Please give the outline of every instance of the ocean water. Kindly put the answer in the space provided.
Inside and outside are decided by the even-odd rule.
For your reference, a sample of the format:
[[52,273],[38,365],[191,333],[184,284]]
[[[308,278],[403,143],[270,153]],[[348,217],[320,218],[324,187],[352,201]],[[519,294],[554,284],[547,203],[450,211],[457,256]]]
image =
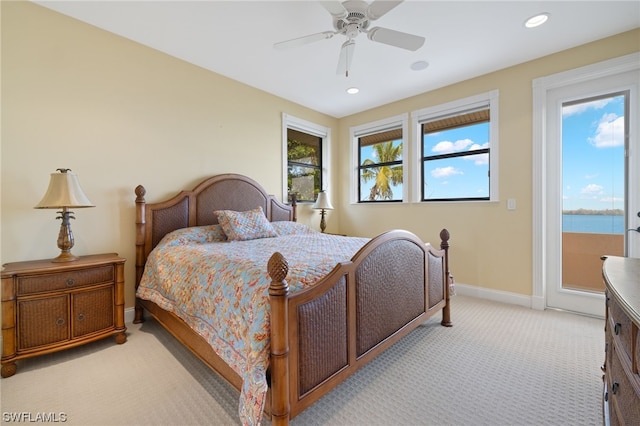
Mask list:
[[616,234],[624,234],[624,216],[590,215],[569,215],[563,214],[562,218],[563,226],[563,232],[599,233]]

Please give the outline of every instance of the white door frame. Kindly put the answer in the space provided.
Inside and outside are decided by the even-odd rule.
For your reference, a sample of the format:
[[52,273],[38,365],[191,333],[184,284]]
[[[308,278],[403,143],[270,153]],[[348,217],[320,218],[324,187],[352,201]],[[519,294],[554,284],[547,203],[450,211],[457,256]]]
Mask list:
[[[536,79],[533,82],[533,225],[533,283],[532,308],[541,310],[547,308],[546,293],[548,272],[547,267],[548,249],[546,212],[547,210],[547,182],[546,177],[548,172],[546,162],[547,152],[546,148],[547,140],[547,102],[548,92],[555,89],[574,84],[640,69],[640,53],[634,53],[625,56]],[[634,167],[629,167],[637,174],[640,164],[639,153],[633,153]],[[636,244],[630,248],[629,256],[640,257]],[[630,134],[637,135],[637,124],[634,120],[631,124]],[[628,176],[630,184],[636,185],[639,180],[639,176]],[[628,205],[630,214],[638,210],[640,206],[636,205]],[[640,191],[638,187],[630,187],[628,191]]]

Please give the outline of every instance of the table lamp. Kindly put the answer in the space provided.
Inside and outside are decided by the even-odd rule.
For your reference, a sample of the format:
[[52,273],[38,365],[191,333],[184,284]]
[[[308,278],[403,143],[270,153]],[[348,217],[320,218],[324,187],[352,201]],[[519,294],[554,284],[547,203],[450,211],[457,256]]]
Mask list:
[[43,198],[34,208],[39,209],[62,209],[58,212],[59,216],[55,219],[61,219],[62,221],[57,241],[57,244],[61,251],[60,255],[52,260],[54,262],[65,262],[74,261],[79,258],[71,253],[71,249],[74,244],[74,238],[71,230],[70,219],[75,219],[70,208],[80,208],[95,207],[82,191],[76,174],[70,173],[70,169],[58,168],[59,173],[52,173],[48,189]]
[[324,233],[326,226],[325,216],[326,214],[326,210],[332,210],[333,208],[328,198],[326,191],[319,192],[316,201],[312,208],[317,210],[321,210],[321,217],[320,228],[322,233]]

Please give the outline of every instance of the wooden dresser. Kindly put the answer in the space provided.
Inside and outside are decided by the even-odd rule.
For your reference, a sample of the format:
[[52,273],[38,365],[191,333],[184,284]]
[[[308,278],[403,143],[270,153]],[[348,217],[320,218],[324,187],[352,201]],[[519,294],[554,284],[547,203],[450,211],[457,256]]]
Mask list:
[[16,373],[16,360],[61,350],[113,335],[118,344],[126,342],[124,318],[124,259],[114,254],[82,256],[76,261],[55,264],[49,260],[43,260],[9,263],[5,265],[1,275],[2,327],[2,340],[1,377],[8,377]]
[[604,375],[603,411],[605,425],[640,425],[640,310],[640,259],[609,256],[604,259],[603,274],[606,290],[605,356]]

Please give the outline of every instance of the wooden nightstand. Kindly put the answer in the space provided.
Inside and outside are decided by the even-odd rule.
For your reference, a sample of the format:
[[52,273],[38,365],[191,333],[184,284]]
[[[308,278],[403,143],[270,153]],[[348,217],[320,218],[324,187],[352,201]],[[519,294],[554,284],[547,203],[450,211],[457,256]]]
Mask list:
[[80,257],[76,262],[54,263],[49,259],[5,264],[1,274],[2,340],[1,377],[11,377],[18,370],[15,361],[22,359],[65,349],[113,335],[119,345],[127,340],[124,319],[124,259],[114,254],[100,254]]

